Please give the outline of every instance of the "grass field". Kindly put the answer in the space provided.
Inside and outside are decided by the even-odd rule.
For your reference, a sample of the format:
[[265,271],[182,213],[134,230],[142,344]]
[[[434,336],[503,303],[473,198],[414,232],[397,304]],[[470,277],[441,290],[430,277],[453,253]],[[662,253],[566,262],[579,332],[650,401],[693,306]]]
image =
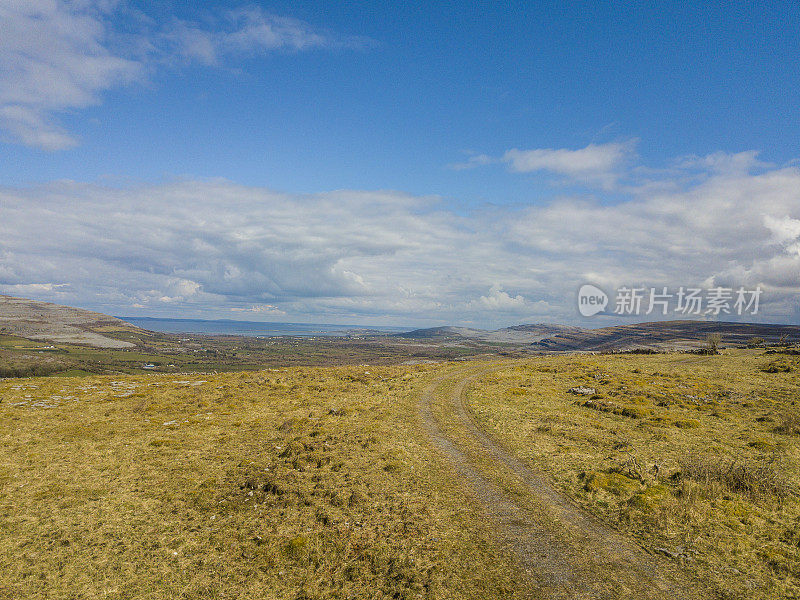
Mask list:
[[496,550],[458,489],[431,469],[432,453],[414,430],[417,382],[427,376],[424,368],[353,368],[280,370],[216,375],[11,379],[0,381],[0,598],[514,598],[515,575],[509,559]]
[[[454,366],[443,363],[423,366],[297,367],[219,374],[152,374],[0,379],[0,593],[1,598],[522,598],[521,575],[493,537],[493,532],[432,449],[419,424],[418,405],[421,389]],[[799,357],[738,350],[719,355],[572,355],[485,364],[490,370],[467,389],[468,404],[480,423],[515,454],[550,474],[562,490],[588,510],[704,579],[727,598],[793,598],[800,592],[800,478]],[[585,395],[568,392],[578,386],[595,389]]]
[[[729,598],[800,598],[800,504],[797,493],[800,482],[800,386],[797,356],[764,355],[760,352],[727,351],[721,356],[669,355],[560,356],[512,364],[483,376],[468,392],[468,404],[480,423],[515,454],[549,473],[569,496],[599,517],[640,540],[651,552],[667,554]],[[583,394],[568,391],[583,386]]]

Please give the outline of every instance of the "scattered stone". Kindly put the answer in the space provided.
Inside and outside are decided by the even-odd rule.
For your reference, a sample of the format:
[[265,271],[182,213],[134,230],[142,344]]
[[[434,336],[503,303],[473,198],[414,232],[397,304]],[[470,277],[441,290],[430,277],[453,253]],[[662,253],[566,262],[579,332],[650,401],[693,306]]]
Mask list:
[[584,386],[575,386],[577,387],[570,388],[567,392],[577,395],[590,396],[596,394],[596,389]]

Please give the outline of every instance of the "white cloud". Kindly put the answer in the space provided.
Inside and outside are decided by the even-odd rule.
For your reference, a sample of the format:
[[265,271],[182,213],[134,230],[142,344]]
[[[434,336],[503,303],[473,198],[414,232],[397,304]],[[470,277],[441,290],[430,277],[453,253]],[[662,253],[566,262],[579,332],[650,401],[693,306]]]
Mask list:
[[42,283],[32,283],[28,284],[18,284],[5,286],[9,295],[13,295],[17,294],[21,295],[30,294],[49,293],[57,291],[61,288],[69,287],[65,284]]
[[494,157],[484,154],[471,155],[467,161],[450,165],[454,170],[462,170],[497,163],[506,163],[511,171],[518,173],[526,173],[544,171],[564,176],[584,183],[598,184],[606,188],[612,187],[619,177],[623,168],[634,158],[636,141],[616,142],[602,144],[591,144],[579,149],[559,149],[545,148],[522,150],[514,148],[507,151],[500,157]]
[[779,219],[770,215],[765,215],[764,220],[764,225],[771,231],[776,242],[785,246],[787,253],[800,255],[800,219],[793,219],[787,216]]
[[525,306],[525,298],[521,295],[511,296],[506,292],[502,290],[500,285],[494,284],[487,295],[480,297],[477,304],[486,309],[496,311],[516,311]]
[[99,93],[108,88],[129,83],[142,75],[142,64],[116,55],[107,48],[108,32],[105,20],[111,7],[108,3],[100,4],[43,0],[0,2],[0,21],[3,25],[0,37],[0,127],[24,144],[51,150],[63,149],[77,144],[77,140],[51,121],[52,113],[74,108],[83,108],[99,102]]
[[256,6],[252,6],[226,12],[212,27],[175,19],[169,29],[154,37],[155,45],[165,41],[169,47],[166,56],[209,65],[219,64],[225,57],[238,54],[260,54],[277,50],[300,51],[318,48],[357,48],[371,45],[371,41],[366,38],[337,36],[331,33],[318,31],[308,24],[297,19],[273,15]]
[[678,168],[687,169],[698,169],[715,173],[730,174],[746,174],[757,168],[763,168],[773,166],[757,159],[758,151],[744,151],[746,152],[734,153],[716,152],[702,157],[694,155],[680,158],[675,163]]
[[273,316],[285,316],[287,313],[273,305],[263,304],[247,307],[234,307],[229,310],[232,312],[259,313],[259,314]]
[[296,321],[435,324],[472,322],[492,325],[539,320],[576,322],[574,295],[581,283],[592,282],[609,291],[622,285],[688,286],[705,284],[764,286],[763,318],[778,321],[792,320],[800,303],[800,168],[790,167],[753,174],[713,172],[679,189],[643,187],[627,200],[608,205],[581,198],[563,198],[527,208],[497,207],[465,216],[444,209],[435,199],[394,192],[341,191],[309,195],[280,194],[263,188],[242,186],[223,180],[179,182],[141,187],[117,188],[63,181],[34,187],[0,189],[0,292],[13,293],[22,286],[47,282],[68,287],[29,290],[38,298],[85,305],[120,315],[135,304],[161,315],[225,316],[232,308],[274,306],[259,315]]
[[464,162],[451,164],[450,167],[455,170],[464,170],[495,163],[501,162],[501,159],[495,158],[485,154],[473,154]]
[[[107,90],[143,81],[160,65],[178,62],[217,65],[227,57],[242,54],[258,54],[278,50],[302,51],[314,48],[364,46],[368,40],[340,37],[319,31],[299,20],[272,15],[256,7],[230,11],[204,26],[175,19],[164,29],[147,30],[147,17],[136,14],[122,3],[113,1],[43,0],[1,0],[0,5],[0,128],[10,140],[51,151],[65,149],[79,144],[77,138],[58,124],[56,118],[60,113],[99,104]],[[126,20],[124,27],[117,23]]]
[[515,172],[529,172],[539,170],[546,170],[571,176],[592,175],[604,175],[612,172],[622,164],[632,150],[630,143],[609,143],[600,145],[590,144],[584,148],[575,150],[565,149],[542,149],[524,150],[512,149],[506,152],[503,158]]

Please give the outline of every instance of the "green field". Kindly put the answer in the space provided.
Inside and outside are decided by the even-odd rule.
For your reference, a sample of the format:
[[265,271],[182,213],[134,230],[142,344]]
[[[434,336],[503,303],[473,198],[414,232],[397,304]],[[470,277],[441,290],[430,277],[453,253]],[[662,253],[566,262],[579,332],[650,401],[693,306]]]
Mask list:
[[251,338],[239,336],[209,336],[165,334],[150,332],[103,332],[107,335],[137,344],[133,348],[116,350],[73,344],[59,343],[39,342],[8,335],[0,335],[0,377],[128,373],[133,374],[145,371],[144,365],[154,365],[152,371],[164,373],[256,370],[267,367],[296,366],[326,366],[356,364],[392,365],[410,361],[449,360],[473,356],[496,351],[493,345],[484,343],[453,346],[414,343],[410,341],[382,336],[369,336],[351,339],[334,337],[295,337]]

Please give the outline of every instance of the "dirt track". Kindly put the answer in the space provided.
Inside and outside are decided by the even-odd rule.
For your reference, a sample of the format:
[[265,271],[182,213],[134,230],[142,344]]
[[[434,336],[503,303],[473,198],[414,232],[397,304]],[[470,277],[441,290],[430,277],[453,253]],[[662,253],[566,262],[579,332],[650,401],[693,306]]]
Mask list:
[[545,474],[537,472],[514,457],[477,425],[464,405],[464,390],[469,383],[491,369],[472,368],[443,375],[424,390],[419,404],[420,416],[431,440],[460,478],[468,493],[478,501],[478,508],[496,527],[499,540],[511,550],[528,576],[526,583],[532,597],[560,599],[671,599],[712,598],[715,594],[701,592],[698,584],[688,579],[675,564],[662,557],[649,554],[634,542],[582,510],[553,487]]

